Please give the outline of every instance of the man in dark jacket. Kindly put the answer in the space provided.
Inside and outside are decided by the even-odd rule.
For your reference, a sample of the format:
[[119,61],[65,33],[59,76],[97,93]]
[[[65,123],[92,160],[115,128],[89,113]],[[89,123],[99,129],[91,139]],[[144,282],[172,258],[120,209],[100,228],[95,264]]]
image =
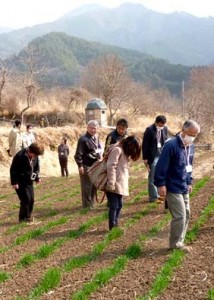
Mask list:
[[19,218],[19,222],[23,222],[32,223],[33,221],[32,214],[34,203],[34,194],[33,181],[40,183],[39,172],[40,168],[39,167],[39,163],[38,156],[44,154],[44,147],[37,144],[38,143],[32,143],[29,147],[18,152],[13,159],[10,169],[11,184],[15,190],[19,198],[20,202]]
[[112,131],[112,132],[108,134],[106,138],[104,151],[104,155],[107,154],[108,149],[110,145],[114,144],[127,137],[127,135],[128,123],[126,119],[122,118],[118,120],[116,125],[116,129]]
[[85,207],[93,208],[95,198],[96,194],[96,190],[95,186],[91,183],[90,179],[87,173],[87,169],[96,161],[101,158],[101,147],[97,135],[97,131],[99,127],[99,123],[95,120],[90,120],[87,125],[87,132],[79,138],[76,151],[74,158],[78,166],[81,185],[82,202],[82,206]]
[[200,131],[199,125],[195,121],[189,120],[183,124],[182,131],[175,137],[166,142],[155,169],[154,183],[158,188],[159,195],[167,199],[169,210],[172,216],[169,245],[171,249],[181,249],[188,250],[188,248],[184,246],[184,241],[189,220],[190,215],[189,200],[189,194],[192,190],[192,166],[194,151],[193,141]]
[[164,144],[168,137],[168,130],[166,124],[166,117],[161,115],[160,115],[155,118],[155,123],[148,127],[146,129],[143,137],[142,148],[143,159],[144,163],[148,170],[148,184],[149,200],[150,202],[154,202],[158,200],[159,195],[158,195],[156,186],[154,184],[154,175],[155,167],[156,165]]

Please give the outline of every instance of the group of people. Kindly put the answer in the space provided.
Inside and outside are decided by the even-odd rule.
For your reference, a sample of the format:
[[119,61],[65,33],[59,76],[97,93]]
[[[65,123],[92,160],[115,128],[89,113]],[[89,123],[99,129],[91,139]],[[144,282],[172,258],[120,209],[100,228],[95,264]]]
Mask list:
[[[169,136],[166,117],[162,115],[158,115],[153,124],[146,128],[142,140],[138,137],[134,135],[127,136],[128,122],[124,118],[117,121],[116,128],[107,136],[103,155],[107,160],[107,180],[106,193],[108,201],[109,215],[109,230],[117,226],[123,202],[123,196],[129,196],[129,187],[128,182],[129,174],[128,170],[130,160],[136,161],[140,158],[141,152],[143,161],[148,171],[148,186],[149,202],[165,202],[165,208],[168,208],[172,217],[170,229],[170,238],[169,245],[170,249],[188,249],[184,243],[185,237],[190,215],[189,194],[192,190],[192,167],[194,152],[194,148],[193,141],[200,132],[200,127],[194,120],[187,120],[183,125],[180,132],[173,136]],[[102,159],[98,133],[99,123],[95,120],[90,120],[87,125],[87,132],[79,138],[74,158],[78,166],[81,185],[82,202],[82,206],[93,209],[96,195],[96,190],[94,186],[91,182],[87,171],[97,160]]]
[[23,149],[28,147],[33,143],[36,141],[35,134],[34,136],[33,130],[33,126],[29,124],[26,127],[26,132],[23,133],[21,130],[21,120],[15,120],[15,123],[11,131],[10,130],[8,141],[9,145],[8,154],[13,157],[17,154],[16,153]]
[[[126,119],[119,119],[114,130],[107,135],[104,148],[103,150],[98,136],[99,123],[95,120],[90,120],[87,125],[86,133],[79,137],[74,158],[78,167],[81,185],[82,207],[93,209],[96,196],[96,188],[91,182],[87,171],[96,161],[105,158],[107,161],[107,177],[106,194],[108,202],[109,218],[109,231],[118,226],[119,218],[123,203],[123,197],[129,195],[129,164],[130,160],[135,161],[139,159],[142,152],[142,159],[148,171],[148,202],[161,202],[165,201],[172,217],[170,229],[170,234],[169,245],[170,249],[187,249],[184,242],[190,216],[189,194],[192,190],[192,166],[194,154],[194,148],[193,141],[200,132],[200,127],[194,120],[189,120],[185,121],[180,131],[174,136],[169,136],[166,117],[162,115],[158,115],[153,124],[146,128],[142,140],[136,136],[127,134],[128,124]],[[20,200],[19,221],[29,223],[33,222],[32,214],[34,202],[34,198],[33,181],[40,183],[39,172],[39,163],[38,156],[44,154],[44,146],[37,143],[32,133],[32,126],[28,124],[26,134],[22,134],[20,129],[21,125],[20,121],[16,119],[15,124],[9,135],[9,153],[13,158],[10,170],[11,184],[15,190]],[[69,176],[67,165],[69,153],[69,149],[66,138],[62,138],[61,143],[58,147],[58,155],[61,168],[61,176]]]

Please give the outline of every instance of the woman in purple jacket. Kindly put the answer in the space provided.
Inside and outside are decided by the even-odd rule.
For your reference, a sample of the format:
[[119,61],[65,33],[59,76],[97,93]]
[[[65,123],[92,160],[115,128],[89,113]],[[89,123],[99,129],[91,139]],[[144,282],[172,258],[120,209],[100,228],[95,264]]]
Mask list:
[[64,176],[68,177],[69,173],[68,174],[68,169],[67,165],[68,165],[69,148],[67,144],[67,140],[66,138],[62,138],[61,143],[58,147],[58,154],[59,160],[61,171],[61,176],[64,177]]
[[141,143],[140,139],[134,136],[130,136],[123,140],[118,143],[112,145],[109,149],[109,153],[107,163],[107,174],[108,180],[107,182],[106,193],[109,205],[109,230],[118,225],[118,221],[122,205],[123,196],[129,196],[129,187],[128,182],[129,174],[128,167],[130,159],[134,161],[140,158],[141,150]]

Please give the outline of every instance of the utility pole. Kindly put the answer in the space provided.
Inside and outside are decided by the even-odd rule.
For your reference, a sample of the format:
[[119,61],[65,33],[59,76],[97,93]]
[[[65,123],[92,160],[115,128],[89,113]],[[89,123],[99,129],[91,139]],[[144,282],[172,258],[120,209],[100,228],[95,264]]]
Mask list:
[[184,99],[185,101],[184,96],[184,81],[182,81],[182,117],[184,121],[184,108],[185,110],[184,105]]

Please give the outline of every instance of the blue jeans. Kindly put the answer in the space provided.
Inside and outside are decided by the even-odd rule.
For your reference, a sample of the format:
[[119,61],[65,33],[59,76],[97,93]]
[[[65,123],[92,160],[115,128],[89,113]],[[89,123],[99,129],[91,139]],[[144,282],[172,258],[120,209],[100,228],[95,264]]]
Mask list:
[[111,230],[113,227],[118,226],[118,221],[120,214],[120,212],[122,208],[122,195],[116,194],[117,193],[106,192],[107,197],[109,206],[109,229]]
[[149,167],[150,167],[150,170],[148,176],[148,189],[149,197],[149,201],[152,202],[156,201],[157,197],[158,199],[158,194],[156,186],[154,184],[154,178],[155,168],[158,161],[159,157],[155,157],[154,161],[153,162]]

